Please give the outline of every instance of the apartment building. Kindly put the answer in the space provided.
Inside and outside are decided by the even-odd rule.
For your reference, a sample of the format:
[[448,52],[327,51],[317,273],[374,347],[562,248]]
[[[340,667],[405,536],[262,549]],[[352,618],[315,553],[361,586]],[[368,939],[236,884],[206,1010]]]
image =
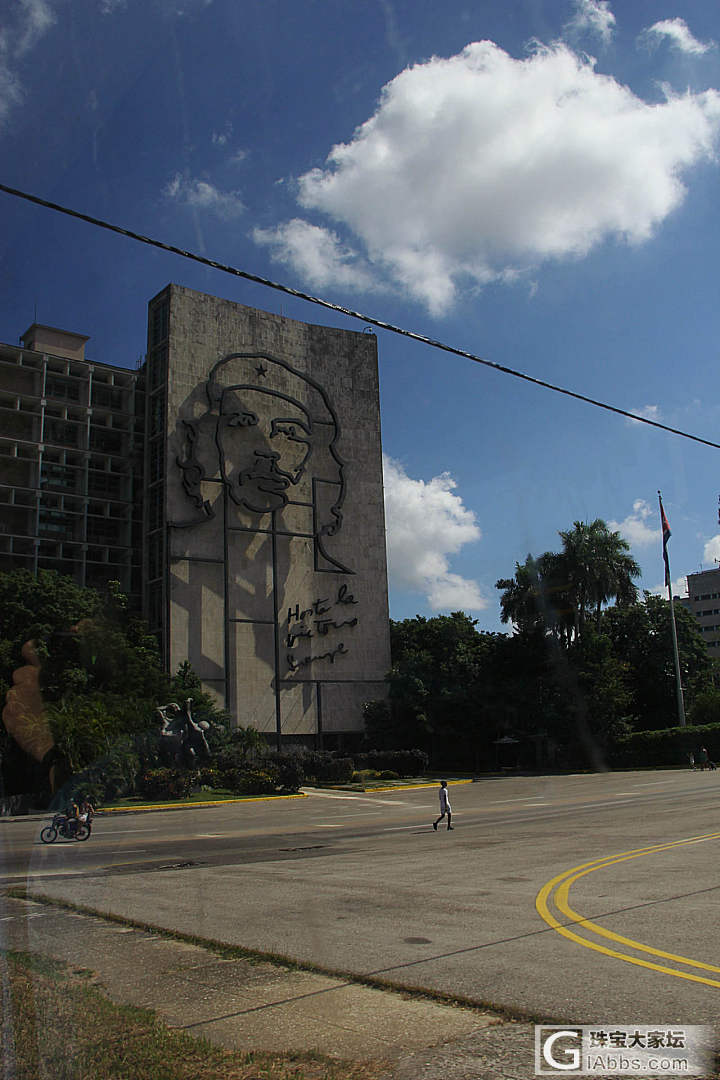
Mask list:
[[73,576],[80,584],[97,587],[115,578],[129,594],[140,597],[140,537],[143,482],[144,378],[141,373],[85,359],[87,336],[35,323],[21,336],[22,346],[0,345],[0,568],[50,569]]
[[696,618],[710,655],[716,657],[720,657],[720,568],[709,570],[687,575],[688,597],[681,600],[683,604]]

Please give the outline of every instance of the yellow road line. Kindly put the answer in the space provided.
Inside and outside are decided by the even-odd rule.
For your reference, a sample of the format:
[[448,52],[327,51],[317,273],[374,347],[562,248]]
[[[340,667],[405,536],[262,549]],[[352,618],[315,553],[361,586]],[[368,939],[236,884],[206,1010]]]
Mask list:
[[720,981],[681,971],[628,955],[582,937],[560,923],[549,909],[548,900],[552,899],[556,908],[573,923],[578,924],[584,929],[640,952],[700,969],[720,973],[720,967],[715,966],[651,947],[608,930],[578,914],[569,905],[569,890],[574,882],[593,871],[647,855],[662,853],[679,846],[720,838],[720,832],[655,845],[597,859],[562,872],[543,886],[536,898],[536,909],[541,918],[553,929],[566,938],[593,950],[630,963],[688,980],[720,988]]

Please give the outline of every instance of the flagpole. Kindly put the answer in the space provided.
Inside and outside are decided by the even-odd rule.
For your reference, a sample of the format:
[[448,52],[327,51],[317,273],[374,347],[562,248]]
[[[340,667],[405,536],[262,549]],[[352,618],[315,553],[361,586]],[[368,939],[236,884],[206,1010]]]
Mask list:
[[663,509],[661,492],[658,490],[663,542],[663,555],[665,567],[665,581],[668,588],[668,596],[669,600],[676,682],[677,709],[679,722],[679,726],[686,727],[686,722],[681,677],[676,625],[672,589],[667,542],[671,534],[668,522]]

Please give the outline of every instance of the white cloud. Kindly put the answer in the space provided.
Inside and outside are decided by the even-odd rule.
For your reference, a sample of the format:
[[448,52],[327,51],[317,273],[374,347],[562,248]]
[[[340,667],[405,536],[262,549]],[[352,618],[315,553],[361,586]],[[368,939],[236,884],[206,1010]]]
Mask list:
[[[681,576],[671,582],[673,597],[688,597],[687,576]],[[667,599],[668,593],[667,585],[662,583],[648,590],[651,594],[661,596]]]
[[50,4],[45,0],[20,0],[19,7],[21,15],[20,31],[16,46],[18,54],[22,56],[36,45],[38,41],[57,20]]
[[[560,42],[518,61],[490,41],[469,44],[460,54],[446,59],[436,57],[406,69],[384,87],[376,113],[356,130],[350,142],[333,146],[324,168],[315,168],[298,178],[298,200],[306,210],[322,212],[354,233],[378,275],[386,273],[438,316],[450,307],[460,286],[512,279],[546,260],[582,256],[608,238],[637,243],[645,241],[685,197],[682,175],[700,160],[712,158],[720,127],[720,95],[716,90],[672,96],[659,103],[648,103],[610,76],[595,72],[593,59],[578,55]],[[344,279],[347,259],[334,264]],[[287,251],[287,262],[299,256]]]
[[479,540],[482,536],[473,512],[464,507],[461,497],[453,493],[456,483],[447,471],[427,482],[410,478],[400,463],[384,455],[383,459],[389,576],[391,584],[397,588],[425,592],[431,610],[482,610],[489,605],[476,581],[464,578],[450,571],[448,556],[455,554],[466,544]]
[[693,55],[702,55],[716,46],[714,41],[702,42],[695,38],[682,18],[678,17],[658,21],[645,31],[643,37],[647,40],[666,38],[671,45],[685,53]]
[[274,229],[255,228],[252,235],[256,243],[270,247],[273,260],[289,264],[312,286],[344,285],[364,291],[371,291],[377,286],[364,260],[359,259],[356,253],[342,244],[336,233],[301,219],[296,218]]
[[213,145],[221,147],[226,146],[232,136],[233,128],[232,122],[227,121],[222,131],[213,131],[211,134],[211,140]]
[[[635,416],[658,422],[661,420],[661,412],[659,406],[650,404],[637,408],[629,409]],[[627,417],[626,422],[630,426],[637,424],[637,420]]]
[[245,208],[239,193],[235,192],[222,192],[207,181],[184,178],[178,172],[168,183],[164,189],[163,193],[165,197],[184,205],[212,211],[221,218],[226,220],[240,216],[244,212]]
[[608,44],[614,31],[616,21],[615,16],[610,9],[609,0],[575,0],[576,13],[573,18],[567,25],[568,30],[579,33],[587,31],[598,34],[604,44]]
[[720,535],[716,535],[706,542],[703,553],[703,564],[715,564],[720,562]]
[[655,522],[657,514],[645,500],[639,499],[634,501],[632,511],[623,521],[608,521],[608,527],[613,531],[618,531],[631,547],[662,543],[662,532],[660,527],[652,528],[650,524]]
[[0,31],[0,125],[4,121],[13,107],[20,104],[23,98],[23,89],[14,67],[37,43],[57,20],[50,4],[45,0],[20,0],[6,11]]

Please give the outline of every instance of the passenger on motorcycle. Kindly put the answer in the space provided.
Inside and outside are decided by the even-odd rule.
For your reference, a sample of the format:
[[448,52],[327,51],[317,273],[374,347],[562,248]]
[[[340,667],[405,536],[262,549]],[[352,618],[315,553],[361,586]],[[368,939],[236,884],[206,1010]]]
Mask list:
[[76,802],[72,800],[66,811],[67,820],[66,829],[68,837],[74,838],[80,823],[80,811]]

